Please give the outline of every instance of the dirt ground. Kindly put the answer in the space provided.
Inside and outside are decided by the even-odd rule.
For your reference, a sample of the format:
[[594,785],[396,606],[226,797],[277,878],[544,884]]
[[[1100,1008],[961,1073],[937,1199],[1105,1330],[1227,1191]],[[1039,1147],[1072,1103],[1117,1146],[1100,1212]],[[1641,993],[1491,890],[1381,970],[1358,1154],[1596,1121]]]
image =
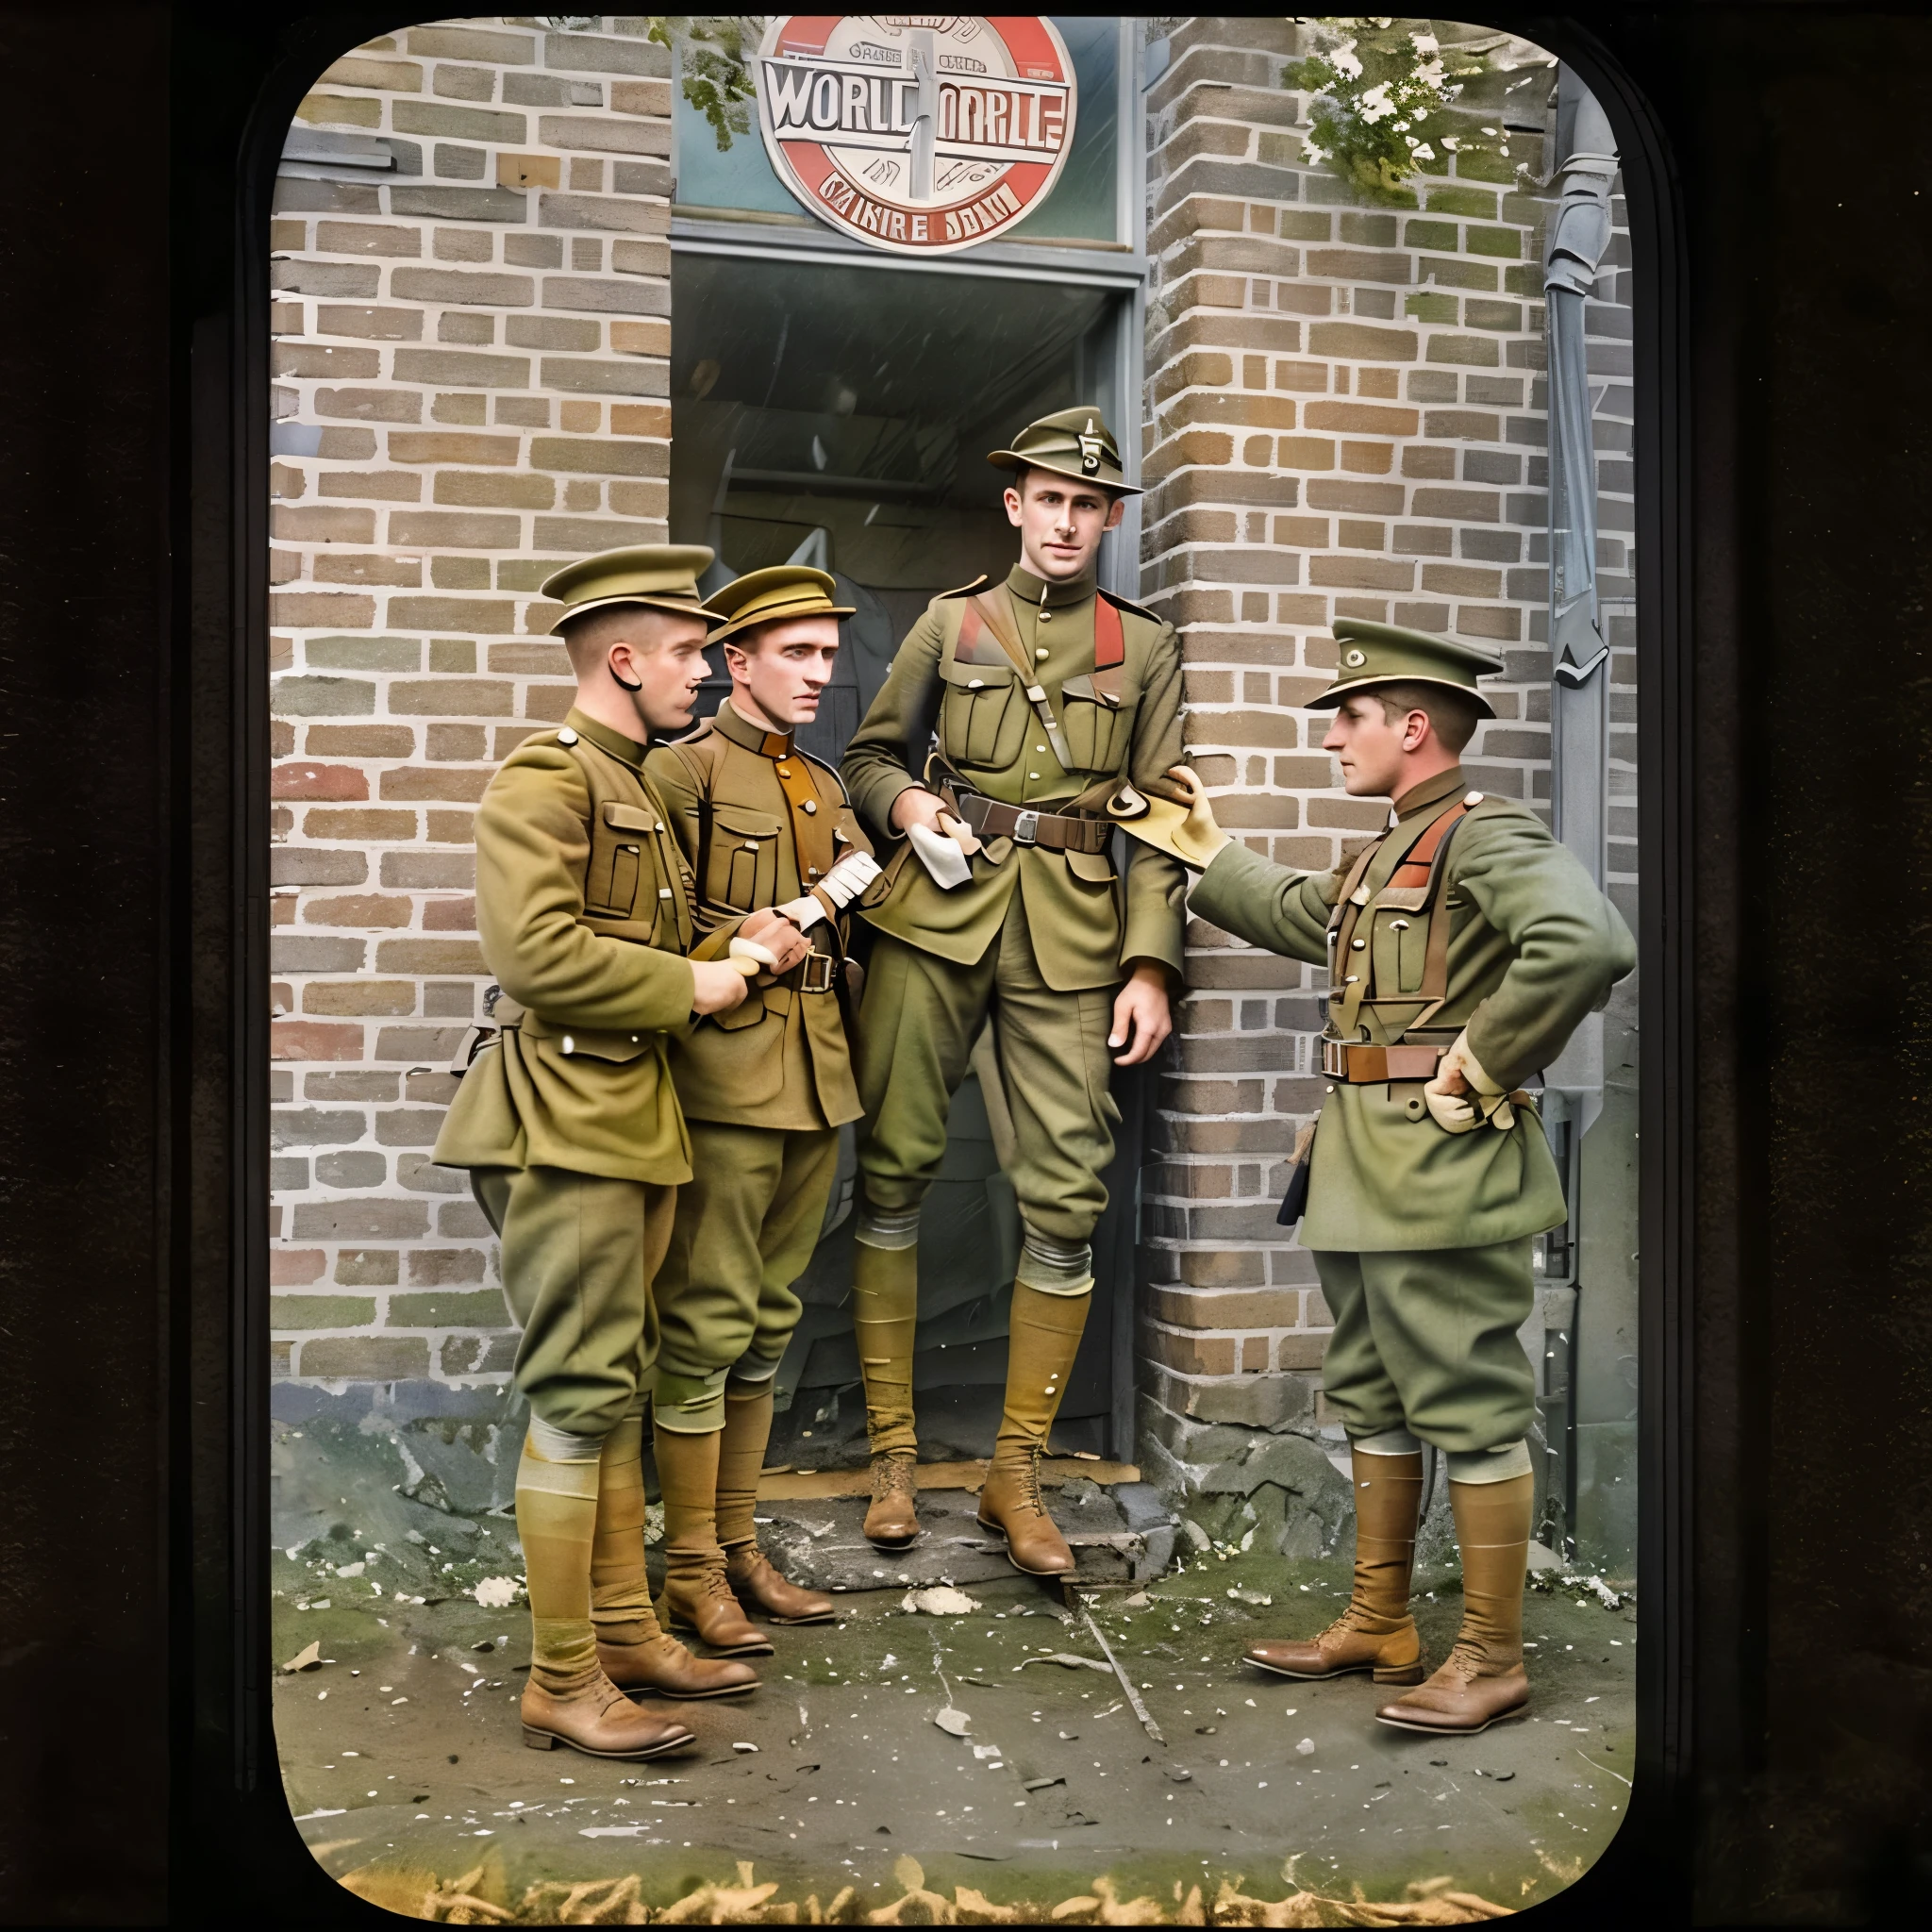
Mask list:
[[[1435,1740],[1375,1724],[1376,1690],[1364,1676],[1302,1686],[1243,1668],[1239,1652],[1257,1636],[1311,1634],[1346,1601],[1346,1564],[1190,1546],[1171,1574],[1081,1593],[1163,1738],[1143,1730],[1091,1629],[1053,1591],[1017,1574],[967,1582],[972,1609],[941,1617],[905,1608],[901,1587],[848,1591],[837,1624],[781,1632],[752,1695],[675,1707],[699,1736],[686,1754],[636,1766],[524,1747],[515,1706],[528,1662],[526,1610],[475,1602],[477,1584],[521,1572],[508,1518],[463,1523],[459,1557],[415,1531],[398,1556],[344,1524],[275,1558],[276,1661],[316,1650],[310,1668],[276,1673],[276,1735],[291,1809],[324,1869],[392,1910],[456,1923],[859,1923],[1351,1924],[1456,1923],[1523,1907],[1560,1890],[1598,1857],[1621,1822],[1632,1774],[1635,1609],[1546,1575],[1528,1600],[1531,1714],[1469,1740]],[[1453,1569],[1423,1574],[1417,1612],[1431,1657],[1444,1655],[1460,1613]]]

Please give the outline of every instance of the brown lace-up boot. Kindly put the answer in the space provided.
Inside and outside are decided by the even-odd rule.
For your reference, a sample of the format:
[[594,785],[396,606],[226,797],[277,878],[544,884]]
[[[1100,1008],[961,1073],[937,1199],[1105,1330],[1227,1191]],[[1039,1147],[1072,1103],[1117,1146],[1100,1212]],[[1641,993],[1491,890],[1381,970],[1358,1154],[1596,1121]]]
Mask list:
[[871,1464],[871,1500],[863,1524],[863,1535],[877,1548],[888,1552],[908,1548],[918,1537],[916,1458],[910,1455],[874,1454]]
[[547,1750],[561,1742],[592,1756],[620,1758],[652,1757],[693,1742],[693,1733],[682,1724],[651,1716],[634,1707],[601,1668],[591,1614],[590,1573],[601,1462],[594,1441],[546,1428],[533,1419],[518,1469],[516,1494],[518,1533],[525,1556],[532,1619],[532,1666],[520,1702],[525,1744]]
[[600,1465],[591,1570],[591,1615],[596,1635],[596,1658],[612,1683],[626,1693],[656,1692],[683,1700],[741,1693],[756,1688],[759,1679],[751,1665],[729,1659],[699,1658],[661,1630],[650,1599],[643,1543],[645,1504],[641,1461],[642,1420],[634,1417],[620,1424],[605,1441]]
[[769,1654],[773,1648],[769,1637],[747,1621],[726,1577],[724,1554],[716,1541],[715,1515],[720,1438],[716,1432],[690,1433],[665,1429],[660,1419],[654,1431],[660,1488],[666,1513],[666,1576],[658,1609],[664,1623],[674,1628],[691,1628],[709,1648],[732,1655]]
[[1016,1281],[1011,1307],[1008,1371],[1003,1419],[976,1512],[980,1525],[1006,1538],[1009,1560],[1023,1573],[1039,1575],[1065,1574],[1075,1567],[1074,1556],[1047,1510],[1040,1487],[1039,1464],[1082,1335],[1091,1295],[1048,1293]]
[[1463,1566],[1464,1611],[1458,1637],[1446,1661],[1423,1685],[1377,1711],[1380,1721],[1398,1727],[1426,1732],[1474,1734],[1527,1707],[1528,1685],[1522,1659],[1522,1612],[1534,1498],[1534,1476],[1526,1474],[1492,1484],[1451,1481],[1449,1487]]
[[1419,1635],[1407,1607],[1423,1482],[1423,1457],[1420,1452],[1391,1456],[1365,1453],[1357,1447],[1351,1456],[1357,1515],[1357,1543],[1351,1601],[1343,1613],[1315,1637],[1298,1641],[1258,1641],[1244,1651],[1244,1660],[1265,1670],[1294,1678],[1317,1680],[1367,1670],[1377,1683],[1418,1685],[1424,1676]]
[[[916,1215],[883,1216],[866,1209],[854,1250],[854,1326],[865,1392],[872,1460],[872,1500],[862,1532],[876,1548],[895,1552],[912,1544],[919,1533],[913,1469],[918,1455],[912,1392],[917,1292]],[[883,1247],[871,1244],[865,1235],[908,1244]]]
[[777,1624],[790,1624],[827,1621],[836,1614],[830,1597],[794,1586],[774,1568],[758,1546],[755,1518],[758,1478],[769,1441],[774,1401],[772,1377],[749,1384],[727,1383],[725,1390],[725,1424],[720,1440],[716,1500],[716,1536],[726,1559],[726,1577],[741,1606]]

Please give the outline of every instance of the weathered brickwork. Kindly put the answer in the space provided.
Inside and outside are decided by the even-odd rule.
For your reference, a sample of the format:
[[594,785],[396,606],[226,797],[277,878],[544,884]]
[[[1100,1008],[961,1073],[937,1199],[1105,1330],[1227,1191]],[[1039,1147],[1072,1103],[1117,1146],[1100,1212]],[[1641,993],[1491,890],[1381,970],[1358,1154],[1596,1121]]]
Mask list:
[[[1549,200],[1513,175],[1545,166],[1541,138],[1515,134],[1510,158],[1463,155],[1452,174],[1423,177],[1414,210],[1364,206],[1327,171],[1299,164],[1306,101],[1280,85],[1298,31],[1286,21],[1191,18],[1174,29],[1169,66],[1149,92],[1149,250],[1158,262],[1148,316],[1143,594],[1183,629],[1191,744],[1226,826],[1282,863],[1320,870],[1386,822],[1385,805],[1341,796],[1319,714],[1297,708],[1330,680],[1333,619],[1345,615],[1411,625],[1500,651],[1508,669],[1466,763],[1477,786],[1546,806],[1549,790],[1545,411],[1541,258]],[[1323,1084],[1310,1060],[1323,976],[1193,921],[1189,931],[1190,985],[1143,1191],[1143,1437],[1179,1465],[1228,1453],[1214,1426],[1324,1421],[1317,1374],[1329,1324],[1310,1258],[1274,1220],[1294,1129],[1318,1106]],[[1591,375],[1600,378],[1601,560],[1620,691],[1612,791],[1635,794],[1629,585],[1630,499],[1627,247],[1620,232],[1590,315]],[[1634,805],[1613,810],[1613,866],[1633,921]],[[1520,72],[1485,76],[1464,99],[1491,120]],[[1543,71],[1510,96],[1540,117],[1549,82]]]
[[[528,730],[562,715],[571,689],[536,586],[559,560],[613,543],[663,538],[669,462],[670,67],[635,16],[557,32],[527,20],[473,20],[408,28],[337,63],[304,101],[276,197],[275,1194],[274,1312],[277,1372],[301,1382],[501,1384],[511,1357],[492,1243],[459,1178],[426,1162],[485,975],[474,935],[472,811],[495,762]],[[1425,180],[1416,210],[1357,207],[1329,173],[1300,166],[1302,100],[1280,86],[1294,30],[1277,19],[1177,22],[1169,66],[1148,92],[1150,298],[1146,368],[1144,594],[1183,626],[1191,741],[1232,828],[1289,864],[1324,867],[1384,815],[1336,792],[1320,716],[1296,708],[1326,680],[1337,614],[1416,623],[1502,650],[1510,672],[1469,762],[1479,785],[1536,801],[1548,795],[1541,251],[1547,199],[1509,178],[1516,160],[1545,166],[1539,139],[1517,136],[1511,157]],[[1315,1422],[1326,1319],[1308,1257],[1273,1222],[1287,1147],[1322,1085],[1309,1074],[1315,976],[1194,922],[1187,998],[1143,1185],[1143,1443],[1152,1463],[1193,1461],[1206,1428]],[[1635,921],[1627,248],[1620,233],[1591,308],[1607,614],[1617,649],[1611,866]]]
[[274,466],[275,1323],[278,1370],[309,1380],[502,1377],[510,1347],[488,1231],[458,1176],[426,1162],[485,974],[474,932],[472,812],[493,766],[529,729],[564,714],[572,686],[536,587],[558,562],[593,549],[664,538],[668,462],[670,68],[638,17],[562,33],[527,20],[469,20],[414,27],[358,48],[317,80],[292,127],[274,209],[276,456]]

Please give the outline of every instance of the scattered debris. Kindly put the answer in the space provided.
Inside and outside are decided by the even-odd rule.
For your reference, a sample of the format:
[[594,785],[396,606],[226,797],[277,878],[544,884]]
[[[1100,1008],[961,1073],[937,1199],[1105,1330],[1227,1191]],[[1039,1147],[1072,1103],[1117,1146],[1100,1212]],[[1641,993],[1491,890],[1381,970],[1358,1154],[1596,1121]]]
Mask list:
[[1069,1668],[1086,1668],[1097,1671],[1105,1674],[1112,1674],[1111,1667],[1103,1660],[1064,1652],[1041,1653],[1025,1658],[1014,1670],[1020,1670],[1031,1664],[1043,1663],[1055,1663]]
[[942,1586],[936,1586],[920,1590],[908,1591],[902,1600],[902,1607],[905,1611],[938,1616],[955,1616],[970,1614],[982,1607],[977,1600],[958,1590]]
[[1211,1540],[1207,1531],[1191,1518],[1181,1518],[1179,1526],[1193,1550],[1199,1553],[1206,1553],[1211,1546]]
[[1166,1768],[1166,1774],[1170,1779],[1177,1783],[1184,1783],[1191,1781],[1192,1775],[1191,1769],[1171,1765]]
[[1311,1755],[1316,1748],[1312,1738],[1305,1738],[1297,1742],[1295,1748],[1298,1754],[1304,1756]]
[[731,1748],[735,1753],[745,1754],[754,1754],[758,1752],[759,1748],[755,1742],[741,1741],[734,1741]]
[[293,1657],[283,1663],[281,1669],[286,1674],[308,1672],[322,1667],[323,1660],[320,1656],[319,1640],[309,1643]]
[[950,1735],[962,1739],[970,1735],[971,1720],[968,1714],[949,1706],[938,1712],[933,1720],[936,1724]]
[[1142,1727],[1155,1741],[1164,1745],[1164,1737],[1126,1674],[1120,1664],[1088,1606],[1083,1601],[1080,1607],[1082,1618],[1100,1647]]
[[1225,1591],[1228,1598],[1247,1605],[1260,1607],[1271,1607],[1273,1602],[1272,1595],[1251,1590],[1239,1588],[1230,1588]]
[[1046,1789],[1066,1783],[1063,1775],[1052,1775],[1031,1779],[1024,1782],[1022,1789],[1030,1791]]
[[505,1608],[514,1607],[520,1589],[515,1580],[507,1576],[491,1576],[481,1579],[474,1588],[472,1594],[475,1600],[480,1607],[488,1608]]

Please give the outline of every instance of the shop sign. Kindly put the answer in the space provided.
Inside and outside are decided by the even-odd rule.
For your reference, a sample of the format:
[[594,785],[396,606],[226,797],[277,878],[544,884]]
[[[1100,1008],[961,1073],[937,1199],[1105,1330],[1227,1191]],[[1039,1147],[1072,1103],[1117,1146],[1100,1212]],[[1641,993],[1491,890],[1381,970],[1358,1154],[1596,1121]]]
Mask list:
[[758,84],[761,129],[772,162],[790,191],[819,219],[872,246],[914,256],[952,253],[993,239],[1013,227],[1052,191],[1069,154],[1075,122],[1075,84],[1068,51],[1049,19],[1033,17],[889,16],[790,16],[772,19],[759,48]]

